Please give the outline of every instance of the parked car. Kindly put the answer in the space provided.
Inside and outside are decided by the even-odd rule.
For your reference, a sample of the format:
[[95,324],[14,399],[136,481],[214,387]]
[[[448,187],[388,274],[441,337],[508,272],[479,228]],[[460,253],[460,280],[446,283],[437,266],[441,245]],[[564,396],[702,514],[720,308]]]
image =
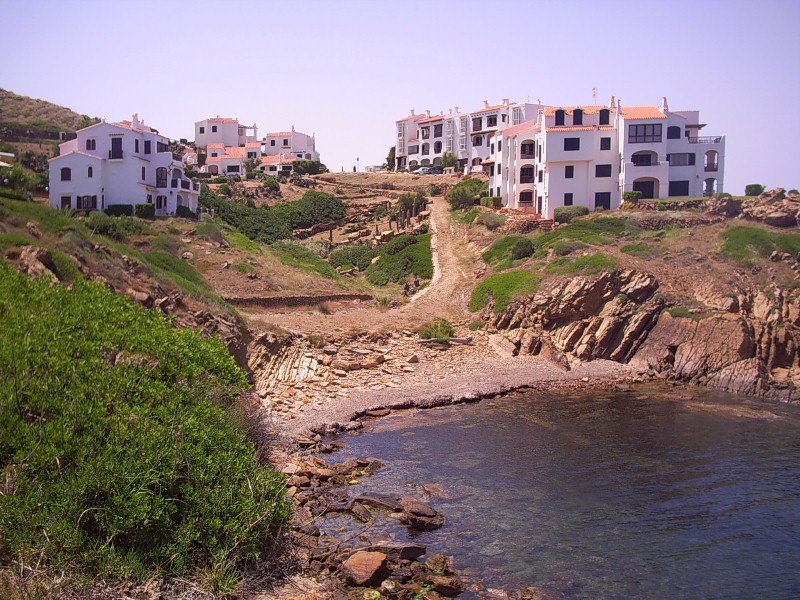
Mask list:
[[419,175],[430,174],[432,173],[432,169],[431,167],[423,166],[418,169],[418,170],[414,172]]

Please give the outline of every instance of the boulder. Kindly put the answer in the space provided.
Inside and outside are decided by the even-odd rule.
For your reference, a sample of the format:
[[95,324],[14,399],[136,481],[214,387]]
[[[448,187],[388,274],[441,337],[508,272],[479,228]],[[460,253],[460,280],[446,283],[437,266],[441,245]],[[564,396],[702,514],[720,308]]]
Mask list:
[[412,498],[402,498],[401,502],[403,509],[403,513],[400,519],[400,523],[411,529],[419,531],[431,531],[440,528],[444,523],[444,516],[440,513],[428,505],[422,502]]
[[20,254],[19,259],[20,271],[33,278],[44,276],[49,279],[54,283],[58,283],[58,278],[55,273],[56,268],[51,253],[46,249],[36,246],[24,246]]
[[385,554],[389,559],[394,561],[403,560],[414,561],[426,554],[427,549],[424,545],[411,542],[406,543],[391,541],[379,541],[364,549],[364,550],[380,552]]
[[465,583],[460,579],[450,576],[444,576],[432,575],[427,578],[427,582],[433,589],[436,593],[449,597],[453,597],[462,593],[466,588]]
[[32,221],[26,222],[26,229],[30,235],[37,239],[42,237],[42,233],[37,224]]
[[766,214],[763,219],[765,224],[775,227],[792,227],[797,225],[797,220],[794,214],[790,212],[778,211],[773,211]]
[[340,570],[345,579],[348,584],[359,587],[366,587],[378,585],[389,575],[389,571],[386,565],[387,561],[387,555],[381,552],[362,551],[356,552],[343,562]]

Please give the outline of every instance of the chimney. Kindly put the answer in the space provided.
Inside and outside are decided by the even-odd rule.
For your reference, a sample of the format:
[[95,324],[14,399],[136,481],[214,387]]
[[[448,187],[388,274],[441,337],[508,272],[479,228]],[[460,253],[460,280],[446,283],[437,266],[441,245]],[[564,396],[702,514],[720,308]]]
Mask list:
[[611,94],[608,106],[609,109],[613,109],[615,104],[615,96]]
[[459,111],[457,106],[455,106],[454,109],[457,114]]
[[430,110],[426,110],[426,117],[429,118],[431,117],[431,113]]
[[415,111],[413,108],[410,110],[411,116],[415,116]]
[[509,105],[509,100],[508,98],[504,98],[502,104],[503,102],[503,106],[508,107]]
[[669,111],[668,105],[666,97],[662,97],[662,103],[660,109],[662,113],[665,113]]
[[489,106],[488,100],[483,100],[484,106],[486,108],[490,107]]

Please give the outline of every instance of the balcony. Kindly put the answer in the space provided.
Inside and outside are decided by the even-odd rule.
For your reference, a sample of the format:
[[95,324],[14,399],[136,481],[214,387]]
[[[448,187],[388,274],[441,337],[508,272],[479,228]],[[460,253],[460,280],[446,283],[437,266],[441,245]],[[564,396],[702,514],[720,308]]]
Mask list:
[[531,175],[521,175],[520,178],[519,183],[522,184],[530,184],[534,183],[535,176]]
[[634,167],[643,167],[660,166],[663,161],[653,160],[648,161],[640,161],[628,163]]
[[536,157],[533,153],[528,152],[524,152],[520,154],[520,159],[525,160],[532,160]]
[[723,136],[708,136],[704,137],[689,137],[688,139],[689,143],[696,144],[717,144],[722,142]]
[[190,190],[191,186],[191,181],[187,180],[181,180],[181,189],[188,190]]
[[172,156],[173,160],[183,163],[183,155],[178,153],[172,152]]
[[[174,188],[178,188],[179,182],[180,181],[176,179],[172,179],[171,182],[171,187]],[[158,186],[158,184],[157,183],[157,187],[166,187],[164,186]]]
[[121,149],[117,150],[118,149],[108,150],[108,159],[113,160],[122,159],[123,157],[123,152]]
[[196,192],[199,192],[200,190],[200,184],[196,182],[192,182],[192,190]]
[[718,171],[718,163],[713,163],[705,165],[704,170],[706,172],[714,172]]

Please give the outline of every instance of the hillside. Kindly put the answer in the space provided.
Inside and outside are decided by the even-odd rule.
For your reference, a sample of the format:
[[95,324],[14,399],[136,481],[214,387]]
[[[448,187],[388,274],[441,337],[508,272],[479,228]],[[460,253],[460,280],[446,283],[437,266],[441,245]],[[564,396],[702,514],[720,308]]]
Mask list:
[[75,131],[100,120],[80,114],[68,108],[46,101],[19,95],[7,90],[0,89],[0,122],[22,123],[40,125],[46,124],[52,126],[60,131]]

